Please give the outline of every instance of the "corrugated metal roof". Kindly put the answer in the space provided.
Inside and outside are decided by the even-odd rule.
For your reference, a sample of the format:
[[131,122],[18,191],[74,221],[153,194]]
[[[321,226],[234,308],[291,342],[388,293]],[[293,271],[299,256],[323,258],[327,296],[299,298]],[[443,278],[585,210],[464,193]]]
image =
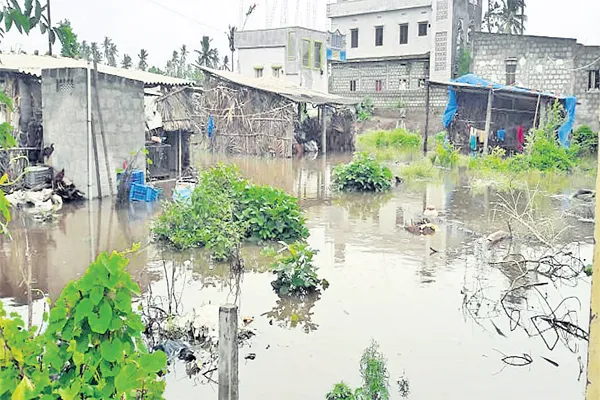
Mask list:
[[[64,68],[88,68],[88,61],[69,58],[49,56],[41,56],[22,54],[0,54],[0,70],[16,72],[28,74],[40,77],[43,69]],[[102,73],[118,76],[125,78],[144,82],[147,85],[163,85],[170,86],[193,85],[192,81],[161,75],[139,70],[118,68],[109,66],[102,64],[98,64],[98,71]]]
[[224,80],[240,85],[268,92],[282,96],[298,103],[310,103],[314,105],[330,104],[337,105],[352,105],[360,103],[360,100],[350,99],[335,95],[312,90],[302,87],[294,85],[281,79],[267,77],[259,78],[251,78],[232,72],[201,67],[202,70],[209,74]]

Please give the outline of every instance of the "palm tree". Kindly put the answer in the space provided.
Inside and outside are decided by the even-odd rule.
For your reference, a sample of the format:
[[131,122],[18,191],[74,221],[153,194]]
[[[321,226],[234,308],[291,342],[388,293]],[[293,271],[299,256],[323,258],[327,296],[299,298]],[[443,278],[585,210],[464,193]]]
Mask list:
[[525,30],[525,21],[528,19],[524,12],[525,8],[525,0],[504,0],[496,1],[490,0],[489,8],[484,17],[485,23],[489,32],[494,32],[519,35],[523,35]]
[[211,40],[208,36],[203,36],[201,43],[201,50],[194,50],[198,55],[195,65],[198,66],[202,66],[210,68],[214,68],[218,67],[219,61],[218,49],[212,48],[211,47],[212,38]]
[[187,74],[187,57],[189,53],[189,52],[186,45],[182,45],[181,49],[180,50],[180,56],[178,68],[178,77],[182,78],[186,78]]
[[234,71],[234,64],[235,40],[235,33],[238,29],[234,26],[229,25],[229,31],[227,35],[229,43],[229,48],[231,52],[231,71]]
[[103,58],[103,56],[99,48],[98,43],[94,42],[93,43],[92,41],[90,49],[92,62],[93,61],[97,63],[101,63]]
[[104,53],[104,57],[107,63],[112,66],[116,66],[116,60],[118,53],[117,47],[116,46],[113,41],[109,37],[105,37],[105,38],[102,45]]
[[138,57],[139,61],[138,62],[138,69],[144,71],[147,69],[148,65],[147,61],[148,59],[148,54],[147,50],[143,49],[141,49],[139,54]]
[[131,57],[127,54],[124,54],[123,57],[121,64],[122,68],[126,69],[130,69],[132,66],[132,61]]
[[179,54],[177,51],[173,51],[172,58],[172,59],[167,62],[166,70],[167,74],[174,77],[178,77],[179,64],[180,58],[179,59]]
[[222,69],[228,71],[230,70],[229,65],[229,59],[227,55],[225,55],[223,59]]
[[86,61],[91,61],[91,49],[87,42],[85,40],[80,43],[79,48],[79,56],[83,59],[88,60]]

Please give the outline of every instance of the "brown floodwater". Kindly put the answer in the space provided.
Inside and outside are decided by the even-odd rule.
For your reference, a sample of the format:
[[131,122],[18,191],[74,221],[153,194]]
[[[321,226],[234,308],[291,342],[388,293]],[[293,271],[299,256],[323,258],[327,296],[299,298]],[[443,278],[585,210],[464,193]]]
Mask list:
[[[344,381],[357,388],[361,383],[359,364],[361,353],[375,339],[388,361],[392,398],[399,398],[397,382],[402,376],[410,380],[410,399],[583,399],[585,386],[586,342],[570,337],[553,337],[554,331],[538,333],[530,318],[542,314],[568,315],[574,323],[587,330],[589,310],[589,279],[581,278],[567,282],[558,281],[508,296],[505,304],[525,329],[510,322],[498,301],[521,273],[512,266],[489,265],[510,252],[535,255],[540,249],[527,245],[522,238],[488,252],[481,239],[499,229],[507,229],[506,218],[497,211],[501,196],[487,190],[473,192],[464,177],[447,175],[435,182],[410,182],[381,195],[340,195],[330,190],[332,167],[350,157],[330,155],[314,159],[279,160],[195,154],[196,164],[201,168],[219,161],[235,162],[253,182],[276,186],[298,197],[306,213],[310,245],[319,251],[314,261],[331,286],[318,297],[299,302],[278,298],[271,289],[268,262],[253,246],[244,249],[246,271],[239,280],[231,279],[227,266],[210,263],[202,252],[173,253],[150,244],[150,224],[161,205],[136,203],[118,211],[107,201],[65,207],[56,222],[38,223],[18,211],[10,228],[13,240],[0,239],[0,296],[7,307],[27,315],[27,304],[32,304],[32,323],[39,323],[44,304],[42,293],[55,300],[66,283],[81,276],[92,258],[101,251],[123,250],[140,241],[144,248],[131,260],[130,271],[146,293],[167,298],[166,277],[172,278],[180,314],[194,314],[211,326],[217,320],[217,305],[236,301],[242,316],[251,316],[256,336],[240,350],[240,391],[242,399],[323,399],[336,382]],[[166,398],[217,398],[217,386],[187,377],[183,366],[177,364],[167,378]],[[561,243],[579,242],[573,249],[591,263],[593,225],[564,219],[554,229],[571,226]],[[403,226],[418,218],[426,205],[434,205],[441,215],[435,222],[438,229],[434,236],[413,236]],[[573,201],[567,197],[545,197],[538,198],[542,214],[535,217],[558,219]],[[532,362],[525,366],[507,366],[502,358],[527,355]],[[546,283],[544,276],[530,276],[532,282]],[[248,353],[256,353],[256,360],[245,360]],[[575,188],[566,188],[565,196]]]

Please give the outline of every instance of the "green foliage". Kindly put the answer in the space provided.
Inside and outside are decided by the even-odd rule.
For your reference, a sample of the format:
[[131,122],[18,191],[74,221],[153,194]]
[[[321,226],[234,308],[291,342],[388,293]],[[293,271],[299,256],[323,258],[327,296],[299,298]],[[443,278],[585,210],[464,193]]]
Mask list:
[[363,396],[358,398],[385,400],[389,400],[390,396],[389,391],[389,373],[387,369],[386,361],[382,353],[379,352],[379,345],[373,340],[369,347],[363,353],[360,363],[360,370],[363,381],[363,387],[356,392]]
[[471,61],[471,54],[469,49],[467,48],[462,48],[460,52],[459,58],[458,69],[458,75],[459,77],[470,73]]
[[[360,363],[360,370],[363,381],[363,385],[354,391],[343,382],[336,384],[331,392],[327,394],[326,400],[390,400],[389,385],[389,373],[387,369],[387,363],[383,355],[379,350],[379,346],[376,341],[372,341],[369,347],[364,350]],[[408,380],[403,379],[399,382],[400,388],[400,392],[403,397],[409,392],[408,385]]]
[[434,142],[437,146],[437,144],[444,145],[445,141],[446,143],[447,132],[445,131],[439,131],[434,137]]
[[371,119],[373,115],[374,111],[374,105],[371,98],[370,97],[366,97],[357,107],[357,119],[360,121],[367,121]]
[[393,177],[391,170],[376,160],[371,156],[364,153],[357,153],[353,161],[347,164],[342,164],[335,167],[333,171],[333,185],[337,190],[344,191],[371,192],[382,192],[391,189],[391,181]]
[[322,287],[326,289],[329,285],[327,281],[319,279],[317,273],[318,268],[313,264],[313,259],[317,252],[311,248],[304,242],[296,242],[289,245],[282,241],[283,248],[277,254],[275,260],[271,266],[272,271],[276,276],[276,280],[272,282],[272,286],[277,293],[281,295],[304,295],[314,291]]
[[58,38],[61,43],[62,48],[61,51],[61,56],[65,57],[74,58],[79,56],[79,44],[77,35],[73,31],[71,26],[70,21],[65,19],[59,23],[57,30]]
[[358,138],[358,147],[362,150],[367,150],[380,149],[390,147],[401,149],[417,149],[421,144],[421,138],[419,134],[407,131],[400,128],[395,130],[385,131],[375,131],[362,134]]
[[354,392],[348,385],[343,382],[339,382],[341,383],[336,384],[331,392],[326,395],[326,400],[356,400]]
[[394,108],[396,108],[401,109],[406,108],[406,104],[401,100],[399,100],[395,103],[394,104]]
[[450,144],[443,144],[438,142],[436,145],[436,151],[431,157],[432,164],[437,164],[443,167],[447,168],[451,167],[452,168],[457,166],[459,160],[460,154],[457,148],[456,148]]
[[577,164],[577,148],[568,149],[561,146],[554,137],[549,137],[548,132],[543,130],[536,130],[531,137],[531,144],[528,148],[529,166],[540,171],[552,171],[556,170],[563,171],[571,171]]
[[583,125],[576,129],[573,136],[573,140],[574,144],[578,146],[579,153],[583,155],[588,154],[596,154],[598,150],[598,133],[593,131],[589,126]]
[[304,224],[305,220],[296,198],[289,196],[284,192],[269,186],[248,185],[244,188],[241,204],[242,209],[240,219],[246,227],[245,237],[273,241],[281,240],[285,241],[308,237],[308,231]]
[[157,239],[171,244],[178,249],[186,249],[194,247],[206,247],[211,250],[216,260],[224,260],[230,257],[234,249],[242,240],[251,238],[274,241],[303,239],[309,236],[305,224],[305,219],[296,199],[280,190],[265,186],[250,185],[240,174],[236,166],[220,164],[201,173],[190,202],[165,204],[164,212],[154,223],[153,232]]
[[438,171],[433,165],[430,160],[425,158],[400,167],[400,176],[406,180],[421,180],[430,179],[434,178],[438,176]]
[[149,354],[141,338],[144,327],[140,316],[132,310],[132,297],[140,295],[140,290],[125,270],[129,260],[117,252],[110,255],[103,253],[91,265],[80,280],[69,282],[48,315],[43,316],[49,325],[42,335],[36,336],[36,328],[27,331],[22,320],[15,313],[8,319],[0,303],[0,398],[23,399],[74,399],[78,398],[115,399],[161,399],[165,388],[165,382],[157,378],[166,368],[166,354],[159,352]]

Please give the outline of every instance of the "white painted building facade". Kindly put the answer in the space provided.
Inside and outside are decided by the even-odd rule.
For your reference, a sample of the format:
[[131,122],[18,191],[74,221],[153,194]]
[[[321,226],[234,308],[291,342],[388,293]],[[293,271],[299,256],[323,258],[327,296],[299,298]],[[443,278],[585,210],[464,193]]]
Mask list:
[[328,74],[327,49],[329,33],[300,27],[285,27],[281,28],[244,31],[236,32],[235,40],[238,61],[237,72],[245,76],[257,78],[268,77],[281,79],[302,87],[328,93]]
[[449,80],[457,74],[456,65],[460,50],[468,48],[469,32],[481,28],[482,0],[339,0],[328,5],[328,16],[331,21],[332,30],[338,30],[347,37],[347,62],[332,62],[330,91],[340,95],[358,97],[371,97],[377,106],[404,105],[408,107],[420,107],[424,105],[425,95],[424,83],[427,79],[440,80]]

